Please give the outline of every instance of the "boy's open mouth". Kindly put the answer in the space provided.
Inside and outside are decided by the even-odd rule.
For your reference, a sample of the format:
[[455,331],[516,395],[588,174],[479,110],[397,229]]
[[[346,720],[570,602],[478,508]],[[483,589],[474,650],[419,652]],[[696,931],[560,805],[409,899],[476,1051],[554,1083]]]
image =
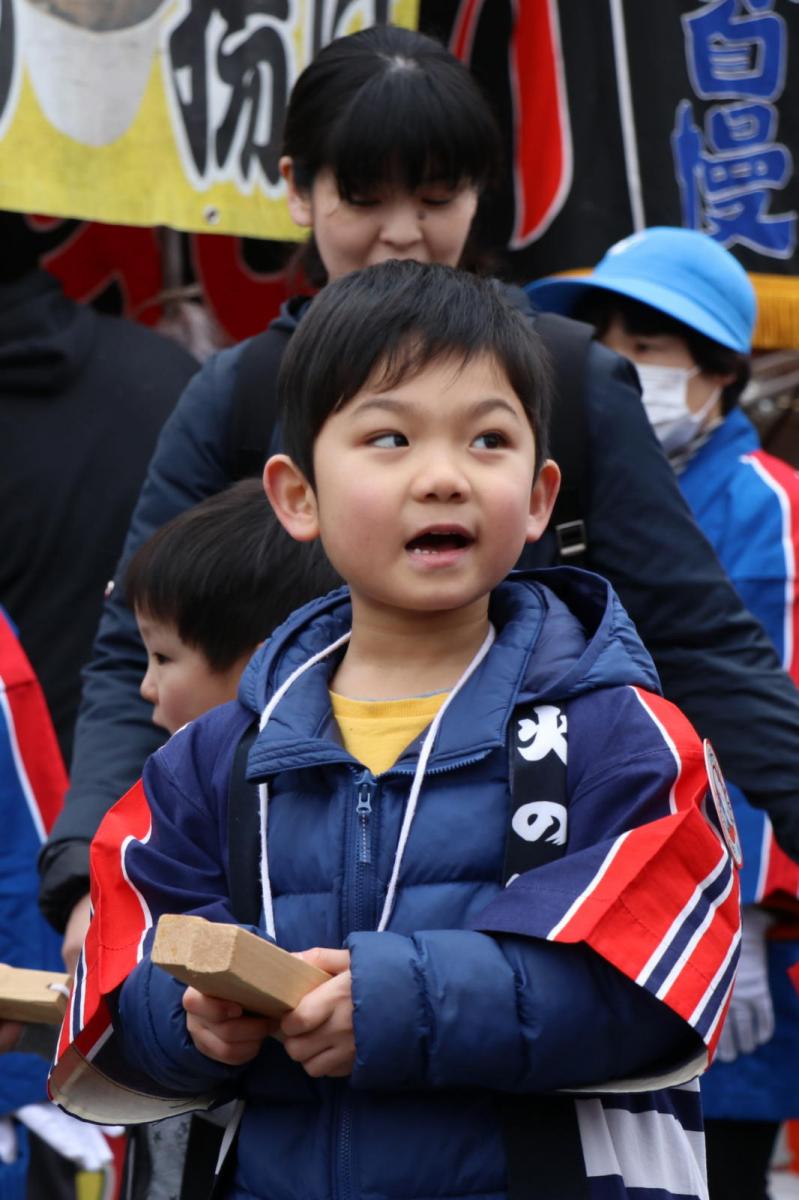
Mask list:
[[455,529],[427,530],[408,542],[406,547],[411,553],[428,554],[443,553],[465,549],[474,541],[473,537],[461,530]]

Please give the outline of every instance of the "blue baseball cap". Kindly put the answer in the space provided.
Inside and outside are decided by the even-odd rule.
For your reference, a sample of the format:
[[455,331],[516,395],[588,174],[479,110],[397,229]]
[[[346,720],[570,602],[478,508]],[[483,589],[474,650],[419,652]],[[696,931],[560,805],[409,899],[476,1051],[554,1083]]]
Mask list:
[[753,288],[745,270],[728,251],[706,234],[678,227],[654,227],[632,235],[613,245],[590,274],[583,276],[551,276],[527,285],[525,290],[540,310],[568,315],[580,299],[591,289],[600,289],[626,296],[649,305],[723,345],[739,352],[749,353],[756,316],[756,301]]

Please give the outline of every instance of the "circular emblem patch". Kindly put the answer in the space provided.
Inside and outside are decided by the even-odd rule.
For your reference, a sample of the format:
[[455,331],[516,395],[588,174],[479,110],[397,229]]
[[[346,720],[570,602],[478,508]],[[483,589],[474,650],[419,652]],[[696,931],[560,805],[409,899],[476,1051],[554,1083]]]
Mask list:
[[703,743],[705,763],[709,784],[710,792],[718,818],[723,839],[736,867],[740,869],[743,862],[743,856],[732,804],[721,769],[711,743],[706,738]]

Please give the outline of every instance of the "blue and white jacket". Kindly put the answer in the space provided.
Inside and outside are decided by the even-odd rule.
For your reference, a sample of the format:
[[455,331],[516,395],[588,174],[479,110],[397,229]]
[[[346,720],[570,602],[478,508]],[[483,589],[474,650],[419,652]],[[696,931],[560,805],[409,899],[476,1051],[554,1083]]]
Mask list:
[[[799,475],[789,464],[761,450],[756,430],[740,409],[733,409],[692,458],[680,477],[681,488],[699,524],[713,546],[747,608],[760,620],[777,650],[784,668],[799,684],[799,604],[797,568],[799,549]],[[799,868],[777,845],[767,813],[746,803],[738,789],[730,787],[744,854],[741,882],[742,903],[766,905],[782,916],[769,943],[770,983],[776,1021],[775,1035],[757,1050],[730,1063],[717,1061],[703,1083],[704,1108],[708,1117],[777,1121],[799,1116],[799,998],[786,970],[799,960]]]
[[[419,1200],[430,1197],[505,1200],[507,1183],[499,1098],[582,1088],[567,1108],[582,1147],[584,1179],[594,1200],[662,1200],[707,1197],[697,1076],[712,1051],[731,988],[738,942],[738,887],[730,856],[710,812],[702,748],[686,718],[660,697],[652,664],[608,584],[589,573],[561,569],[513,577],[492,595],[493,646],[449,703],[422,774],[419,738],[388,771],[375,778],[343,748],[331,713],[327,683],[339,650],[315,659],[347,634],[350,616],[347,592],[334,593],[296,613],[256,654],[242,681],[239,700],[192,722],[148,761],[143,780],[106,816],[92,850],[94,914],[51,1082],[54,1098],[79,1116],[137,1119],[241,1096],[246,1100],[231,1197],[277,1200]],[[351,951],[356,1059],[351,1078],[311,1080],[273,1040],[244,1068],[226,1067],[198,1053],[186,1032],[181,985],[150,963],[151,930],[162,913],[185,912],[231,921],[226,809],[232,755],[243,731],[301,666],[307,668],[278,700],[249,753],[248,778],[264,783],[262,820],[266,845],[262,925],[288,950],[344,945]],[[508,734],[532,742],[536,754],[567,751],[567,845],[562,857],[501,886],[510,818]],[[564,709],[567,720],[516,730],[514,712],[521,702]],[[413,779],[422,784],[404,850],[398,850]]]

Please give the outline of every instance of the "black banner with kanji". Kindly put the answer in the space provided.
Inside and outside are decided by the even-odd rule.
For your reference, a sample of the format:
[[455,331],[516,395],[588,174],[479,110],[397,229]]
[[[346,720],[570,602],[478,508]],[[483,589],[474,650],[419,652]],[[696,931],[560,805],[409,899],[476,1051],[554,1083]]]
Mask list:
[[799,6],[795,0],[559,0],[467,0],[450,4],[421,0],[420,28],[444,37],[456,53],[470,64],[495,106],[505,137],[508,178],[490,213],[491,241],[507,248],[513,276],[522,281],[560,270],[591,268],[611,244],[637,229],[658,224],[681,225],[705,231],[733,252],[753,276],[760,302],[759,345],[799,344],[799,287],[795,280],[799,190],[794,161],[799,143]]

